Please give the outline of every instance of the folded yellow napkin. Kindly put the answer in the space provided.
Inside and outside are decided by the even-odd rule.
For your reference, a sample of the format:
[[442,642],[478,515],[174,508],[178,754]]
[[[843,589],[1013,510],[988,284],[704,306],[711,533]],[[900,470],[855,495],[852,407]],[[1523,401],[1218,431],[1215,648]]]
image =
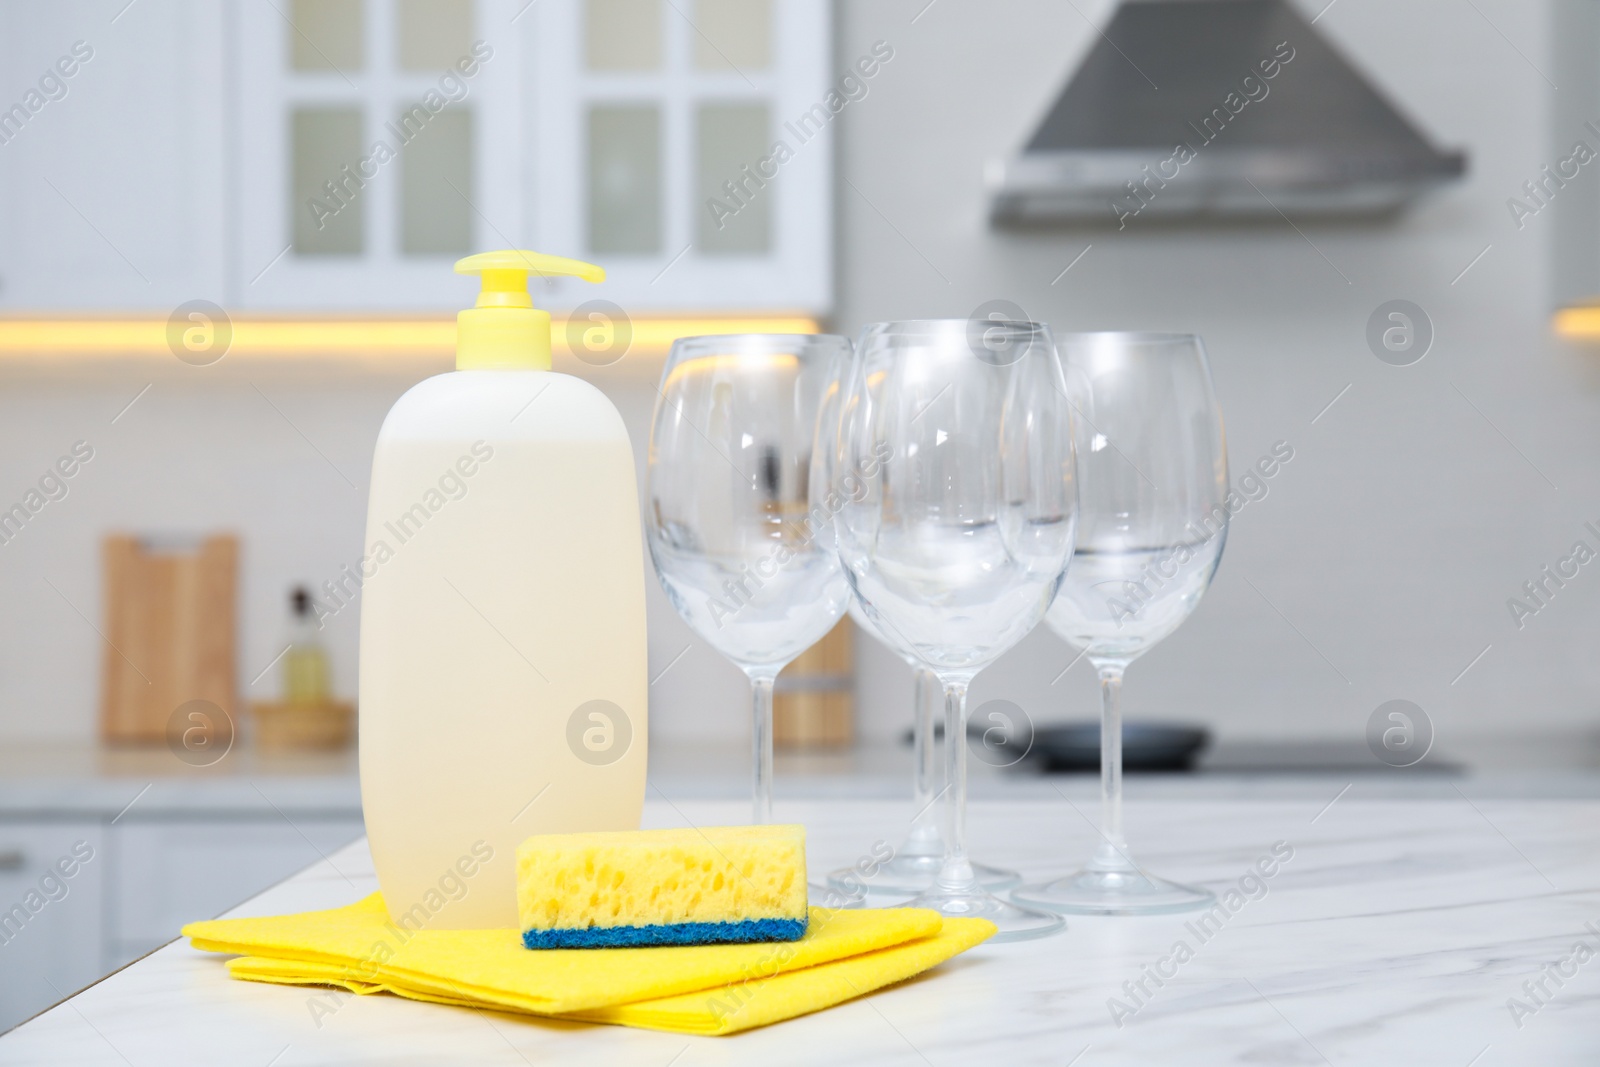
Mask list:
[[807,935],[797,942],[528,951],[516,930],[412,931],[393,926],[378,893],[345,908],[275,917],[194,923],[182,930],[199,949],[242,955],[228,964],[231,975],[241,979],[282,983],[337,985],[358,993],[385,991],[416,999],[699,1034],[727,1034],[816,1011],[916,974],[992,936],[994,925],[978,919],[946,919],[923,909],[812,910]]

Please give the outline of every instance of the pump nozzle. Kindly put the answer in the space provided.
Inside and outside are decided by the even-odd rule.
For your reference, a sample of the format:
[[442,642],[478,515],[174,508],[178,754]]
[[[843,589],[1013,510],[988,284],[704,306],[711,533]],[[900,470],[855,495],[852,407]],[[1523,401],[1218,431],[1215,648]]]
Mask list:
[[550,315],[534,307],[527,286],[528,274],[575,276],[594,283],[605,280],[604,268],[581,261],[523,250],[501,250],[474,255],[455,262],[456,273],[481,275],[482,287],[474,308],[458,312],[457,369],[549,369],[551,364]]

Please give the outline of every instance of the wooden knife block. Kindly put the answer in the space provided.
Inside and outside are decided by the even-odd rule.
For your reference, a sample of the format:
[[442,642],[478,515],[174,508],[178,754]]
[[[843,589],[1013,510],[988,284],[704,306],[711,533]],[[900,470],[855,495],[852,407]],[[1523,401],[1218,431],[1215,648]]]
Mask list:
[[105,632],[102,679],[101,738],[107,743],[156,743],[166,740],[169,719],[180,705],[195,699],[210,701],[233,719],[236,701],[235,668],[236,597],[238,542],[232,535],[209,536],[193,551],[154,551],[133,536],[111,535],[103,541]]

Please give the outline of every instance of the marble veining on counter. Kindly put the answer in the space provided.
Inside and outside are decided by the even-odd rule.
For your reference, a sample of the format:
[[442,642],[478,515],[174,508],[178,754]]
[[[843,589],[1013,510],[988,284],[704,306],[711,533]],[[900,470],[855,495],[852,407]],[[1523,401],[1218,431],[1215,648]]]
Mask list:
[[[0,1038],[0,1064],[443,1064],[606,1063],[685,1067],[711,1063],[940,1065],[1020,1063],[1083,1067],[1122,1064],[1438,1064],[1450,1067],[1600,1063],[1600,802],[1493,799],[1458,791],[1453,799],[1388,799],[1358,783],[1336,796],[1135,802],[1128,807],[1129,832],[1143,861],[1164,875],[1209,885],[1225,900],[1220,912],[1144,918],[1074,918],[1064,934],[1038,942],[980,947],[923,977],[828,1011],[730,1038],[695,1038],[228,980],[220,958],[171,944]],[[1039,876],[1065,871],[1085,855],[1093,839],[1092,806],[1064,794],[1053,801],[981,801],[972,805],[972,834],[977,857]],[[899,842],[910,806],[883,800],[780,802],[777,818],[807,823],[812,873],[855,861],[878,839]],[[234,910],[234,916],[340,906],[376,887],[365,844],[358,842]],[[744,803],[655,800],[645,816],[651,826],[739,822],[747,813]]]
[[232,747],[211,766],[193,766],[179,759],[164,745],[110,747],[92,743],[20,742],[0,746],[0,816],[72,816],[139,819],[197,814],[208,816],[276,816],[282,811],[360,816],[355,747],[335,751],[263,752],[243,743]]

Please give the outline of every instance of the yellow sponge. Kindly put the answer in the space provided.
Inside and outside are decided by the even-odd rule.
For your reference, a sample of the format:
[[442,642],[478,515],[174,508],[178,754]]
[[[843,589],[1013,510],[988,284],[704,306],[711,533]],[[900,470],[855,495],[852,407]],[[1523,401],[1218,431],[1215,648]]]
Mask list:
[[800,824],[540,835],[526,839],[517,850],[517,897],[524,944],[530,949],[798,940],[805,932],[808,917],[804,830]]

